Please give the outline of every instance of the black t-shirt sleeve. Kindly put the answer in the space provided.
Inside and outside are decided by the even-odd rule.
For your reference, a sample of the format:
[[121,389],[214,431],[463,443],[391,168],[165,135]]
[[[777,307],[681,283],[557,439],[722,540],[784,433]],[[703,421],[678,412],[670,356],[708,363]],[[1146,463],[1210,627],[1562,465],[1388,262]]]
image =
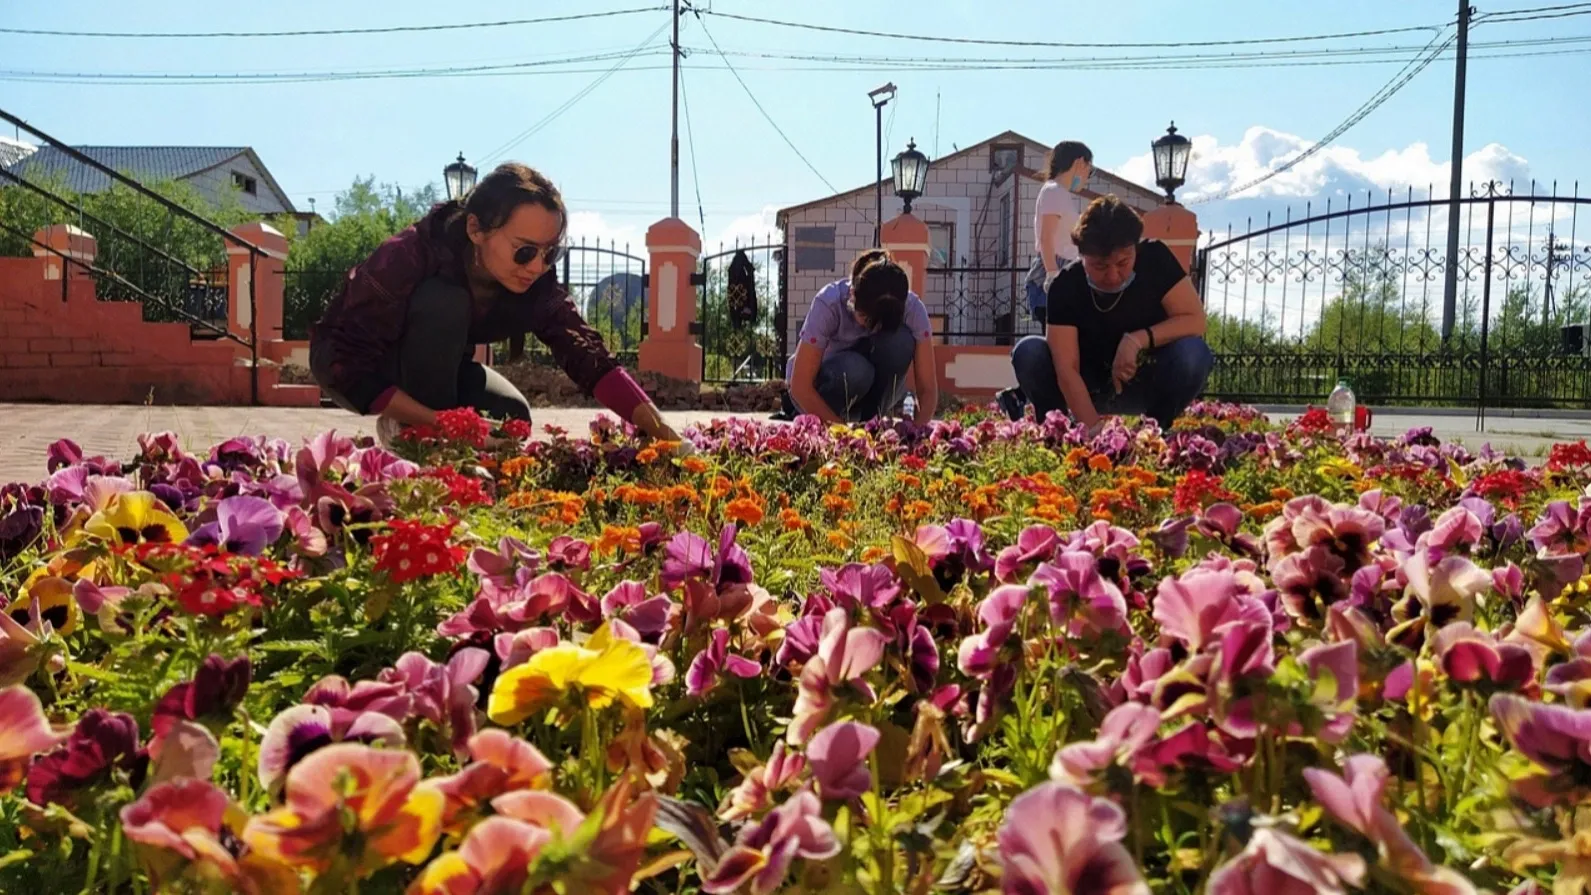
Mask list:
[[1079,326],[1077,310],[1079,302],[1083,300],[1086,289],[1086,280],[1077,262],[1072,262],[1058,274],[1051,284],[1047,298],[1047,323],[1051,325]]
[[1146,295],[1154,295],[1161,299],[1186,276],[1186,272],[1176,257],[1164,242],[1157,240],[1149,240],[1140,244],[1139,250],[1140,256],[1135,266],[1136,276],[1144,286]]

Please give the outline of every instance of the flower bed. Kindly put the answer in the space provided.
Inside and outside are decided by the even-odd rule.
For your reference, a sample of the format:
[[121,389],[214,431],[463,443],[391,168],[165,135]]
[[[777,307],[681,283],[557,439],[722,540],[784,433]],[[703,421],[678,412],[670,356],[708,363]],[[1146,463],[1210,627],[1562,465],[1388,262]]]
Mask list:
[[1280,428],[1245,407],[1201,403],[1170,434],[1113,423],[1092,438],[1063,421],[1013,424],[971,415],[923,429],[720,423],[689,434],[690,445],[639,444],[614,423],[533,443],[523,423],[496,430],[464,411],[394,453],[327,434],[306,445],[238,438],[190,455],[168,434],[145,436],[129,463],[85,456],[68,441],[51,447],[47,481],[0,492],[0,771],[0,892],[812,892],[1211,893],[1548,891],[1579,892],[1591,870],[1591,654],[1584,559],[1591,536],[1591,450],[1559,444],[1542,466],[1442,443],[1419,429],[1393,441],[1336,436],[1318,411]]

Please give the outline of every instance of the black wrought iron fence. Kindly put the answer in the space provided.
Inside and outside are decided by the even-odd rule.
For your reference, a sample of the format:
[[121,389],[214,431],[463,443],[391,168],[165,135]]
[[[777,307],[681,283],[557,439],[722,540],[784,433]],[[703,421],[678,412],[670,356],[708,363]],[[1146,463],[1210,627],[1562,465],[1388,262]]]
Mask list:
[[[761,381],[784,378],[787,354],[787,271],[784,245],[776,235],[763,240],[718,247],[716,252],[702,256],[700,272],[693,278],[698,287],[697,334],[703,349],[703,381],[715,383]],[[750,266],[749,280],[734,273],[736,257],[743,253]],[[750,293],[740,287],[750,282]]]
[[1578,218],[1591,199],[1533,182],[1523,189],[1495,182],[1473,188],[1458,201],[1458,252],[1453,258],[1451,291],[1447,250],[1449,199],[1408,191],[1306,204],[1301,215],[1289,209],[1206,238],[1192,271],[1210,317],[1208,339],[1218,359],[1206,391],[1223,398],[1307,403],[1323,401],[1339,377],[1348,376],[1362,399],[1378,403],[1591,408],[1591,339],[1586,338],[1591,312],[1591,232],[1579,230]]
[[350,271],[340,269],[320,268],[286,268],[283,273],[284,302],[283,313],[283,338],[289,340],[307,340],[310,329],[321,317],[326,307],[338,292]]
[[988,345],[1009,346],[1025,335],[1043,332],[1043,323],[1033,318],[1025,292],[1026,267],[993,266],[964,266],[956,267],[928,268],[923,299],[941,343],[953,345]]

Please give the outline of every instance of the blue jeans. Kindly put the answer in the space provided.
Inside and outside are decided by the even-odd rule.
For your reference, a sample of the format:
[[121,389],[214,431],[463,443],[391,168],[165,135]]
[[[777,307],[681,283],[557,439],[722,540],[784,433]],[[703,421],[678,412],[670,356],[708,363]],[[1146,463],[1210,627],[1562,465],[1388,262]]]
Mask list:
[[[1120,394],[1116,394],[1107,374],[1101,380],[1095,371],[1084,371],[1084,380],[1099,414],[1142,414],[1155,418],[1163,429],[1168,430],[1172,423],[1201,392],[1213,365],[1214,356],[1201,337],[1187,337],[1155,349],[1134,378],[1127,383]],[[1068,410],[1045,336],[1033,335],[1020,340],[1012,350],[1012,364],[1018,384],[1035,409],[1036,416],[1040,421],[1052,410]]]
[[819,397],[838,415],[850,422],[865,421],[894,410],[905,397],[907,372],[915,355],[916,340],[908,328],[903,325],[891,332],[875,334],[847,349],[829,354],[822,360],[814,385]]

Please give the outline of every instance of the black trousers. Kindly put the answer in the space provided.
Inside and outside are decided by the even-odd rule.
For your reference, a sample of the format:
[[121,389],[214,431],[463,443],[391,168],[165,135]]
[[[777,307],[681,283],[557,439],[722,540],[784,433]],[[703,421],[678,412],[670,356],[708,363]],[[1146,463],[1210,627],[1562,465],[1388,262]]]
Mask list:
[[[531,419],[530,405],[522,393],[501,374],[469,358],[473,345],[469,333],[472,317],[472,300],[467,288],[433,278],[422,283],[409,298],[403,335],[385,360],[387,371],[399,388],[422,405],[434,410],[472,407],[486,415],[501,419]],[[345,397],[325,384],[331,360],[329,347],[316,339],[311,343],[311,370],[326,395],[343,408],[359,412]]]

